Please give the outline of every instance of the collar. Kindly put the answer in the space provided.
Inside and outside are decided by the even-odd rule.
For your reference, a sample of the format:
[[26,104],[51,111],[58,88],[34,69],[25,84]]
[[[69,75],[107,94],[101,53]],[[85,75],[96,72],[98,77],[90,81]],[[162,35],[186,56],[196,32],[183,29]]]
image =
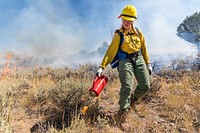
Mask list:
[[135,28],[132,28],[131,31],[127,32],[128,31],[123,31],[122,26],[120,29],[120,33],[121,32],[125,35],[132,35],[136,33]]

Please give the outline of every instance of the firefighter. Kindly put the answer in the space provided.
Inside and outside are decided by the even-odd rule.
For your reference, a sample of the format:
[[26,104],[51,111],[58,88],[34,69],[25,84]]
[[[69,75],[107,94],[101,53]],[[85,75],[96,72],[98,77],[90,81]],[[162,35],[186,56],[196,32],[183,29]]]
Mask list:
[[[132,5],[127,5],[122,11],[119,17],[117,18],[121,18],[122,24],[121,28],[119,30],[123,35],[123,42],[120,48],[119,47],[120,40],[120,36],[117,32],[115,33],[111,43],[108,48],[105,54],[101,64],[96,74],[99,76],[101,75],[103,70],[111,63],[118,51],[120,49],[126,53],[126,57],[125,58],[120,60],[119,63],[118,69],[119,73],[119,77],[121,85],[119,102],[118,102],[120,106],[120,112],[124,113],[129,111],[134,104],[137,99],[143,96],[147,93],[150,88],[150,78],[149,78],[152,72],[152,68],[150,62],[149,56],[148,54],[144,36],[142,32],[135,27],[134,28],[134,23],[137,19],[137,13],[136,8]],[[138,84],[136,88],[133,93],[132,89],[134,82],[134,78],[137,80]]]

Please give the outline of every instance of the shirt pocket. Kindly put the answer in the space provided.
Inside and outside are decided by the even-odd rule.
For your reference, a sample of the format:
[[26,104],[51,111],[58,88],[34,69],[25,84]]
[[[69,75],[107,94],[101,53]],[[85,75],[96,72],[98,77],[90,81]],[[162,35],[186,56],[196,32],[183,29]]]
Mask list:
[[139,49],[140,47],[141,49],[141,45],[140,38],[136,36],[132,36],[133,45],[135,45],[135,48]]

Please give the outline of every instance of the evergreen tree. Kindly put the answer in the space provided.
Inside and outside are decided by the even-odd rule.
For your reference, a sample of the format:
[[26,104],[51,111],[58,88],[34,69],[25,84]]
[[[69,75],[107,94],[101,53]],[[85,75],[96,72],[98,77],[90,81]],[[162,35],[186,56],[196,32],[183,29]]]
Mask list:
[[178,36],[183,39],[189,42],[194,46],[197,47],[198,51],[199,54],[200,52],[200,12],[197,12],[192,15],[188,17],[188,15],[185,19],[178,27],[177,30],[177,36]]

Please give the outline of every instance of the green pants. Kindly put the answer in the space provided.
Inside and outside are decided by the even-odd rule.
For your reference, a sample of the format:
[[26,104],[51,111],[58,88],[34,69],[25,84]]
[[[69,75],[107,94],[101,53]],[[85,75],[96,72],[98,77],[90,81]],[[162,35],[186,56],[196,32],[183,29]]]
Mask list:
[[[135,96],[133,97],[135,98],[139,98],[146,94],[150,88],[150,82],[149,73],[147,69],[146,65],[144,61],[143,56],[138,56],[135,67],[133,64],[129,59],[124,59],[119,62],[119,77],[121,84],[119,104],[120,105],[120,109],[125,109],[129,107],[130,107],[131,101],[131,95]],[[138,83],[138,84],[133,93],[133,89],[134,79],[135,77]]]

